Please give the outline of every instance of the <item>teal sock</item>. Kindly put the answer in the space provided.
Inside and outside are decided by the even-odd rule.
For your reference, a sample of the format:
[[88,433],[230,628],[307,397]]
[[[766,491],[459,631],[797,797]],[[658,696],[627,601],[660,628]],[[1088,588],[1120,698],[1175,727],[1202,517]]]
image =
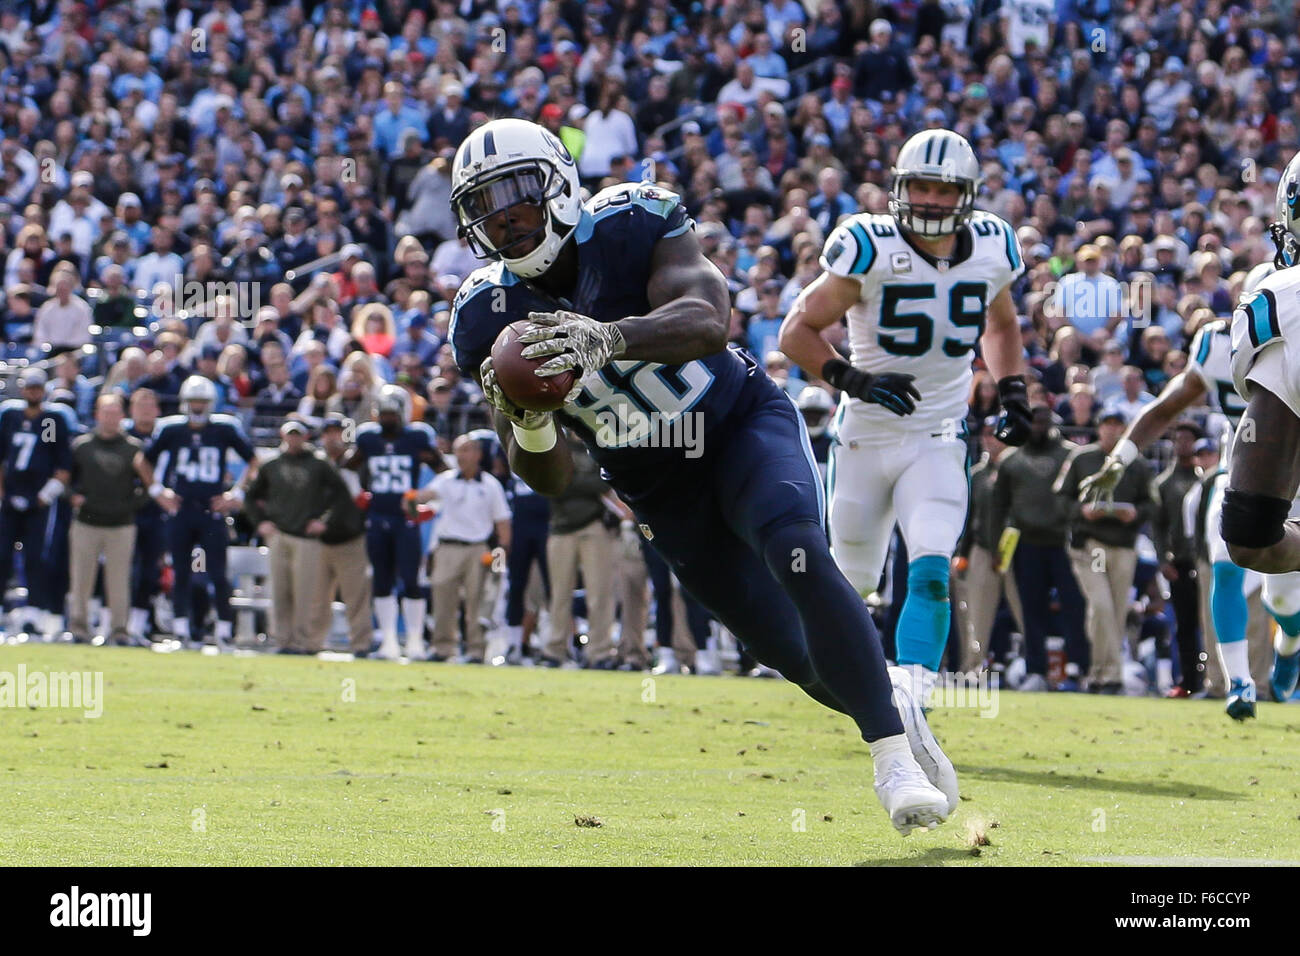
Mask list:
[[1245,570],[1230,562],[1223,561],[1213,563],[1212,570],[1211,611],[1217,639],[1220,644],[1230,644],[1245,640],[1248,614],[1247,601],[1243,589]]
[[949,559],[938,555],[927,555],[916,558],[909,563],[908,578],[908,592],[899,617],[895,640],[899,665],[919,664],[931,671],[938,671],[949,635],[951,608],[949,597]]

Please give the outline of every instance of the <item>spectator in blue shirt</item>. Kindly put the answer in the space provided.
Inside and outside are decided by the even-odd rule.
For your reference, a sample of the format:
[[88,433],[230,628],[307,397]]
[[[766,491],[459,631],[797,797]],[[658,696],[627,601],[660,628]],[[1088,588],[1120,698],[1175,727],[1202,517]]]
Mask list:
[[428,331],[428,317],[418,313],[410,318],[405,335],[399,337],[389,354],[390,360],[396,364],[402,355],[410,353],[417,355],[422,363],[427,366],[434,363],[441,343],[437,337]]
[[829,235],[841,216],[857,213],[857,204],[843,189],[843,177],[841,172],[832,168],[825,168],[818,173],[819,193],[809,201],[809,213],[821,228],[824,235]]
[[404,87],[400,82],[390,81],[384,86],[385,108],[376,113],[373,120],[373,146],[388,158],[395,158],[402,153],[401,140],[402,133],[408,129],[416,131],[422,143],[428,143],[427,120],[419,110],[404,103]]
[[767,279],[760,288],[759,307],[750,319],[747,330],[747,344],[751,353],[761,360],[770,352],[779,349],[778,341],[780,328],[784,316],[779,305],[780,295],[784,284],[778,279]]

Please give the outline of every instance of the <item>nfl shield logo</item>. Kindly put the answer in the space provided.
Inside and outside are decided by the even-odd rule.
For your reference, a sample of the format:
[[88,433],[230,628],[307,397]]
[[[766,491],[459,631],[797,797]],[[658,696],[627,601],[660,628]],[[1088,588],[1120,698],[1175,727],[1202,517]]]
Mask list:
[[643,523],[639,525],[639,529],[647,541],[653,540],[654,535],[648,524]]

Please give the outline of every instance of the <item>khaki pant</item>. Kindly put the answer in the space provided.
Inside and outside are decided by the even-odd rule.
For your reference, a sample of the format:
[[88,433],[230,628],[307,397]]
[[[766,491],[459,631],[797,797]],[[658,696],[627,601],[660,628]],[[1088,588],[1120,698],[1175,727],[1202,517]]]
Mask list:
[[[1262,587],[1252,592],[1247,598],[1248,614],[1246,634],[1250,672],[1256,686],[1257,697],[1260,701],[1270,699],[1269,680],[1273,658],[1272,633],[1273,620],[1262,602]],[[1199,600],[1205,658],[1204,687],[1208,697],[1221,698],[1226,696],[1228,684],[1219,661],[1216,635],[1212,614],[1211,595],[1212,567],[1207,561],[1198,561]]]
[[552,589],[550,628],[543,650],[544,655],[555,660],[566,660],[573,628],[572,605],[580,565],[585,585],[589,629],[586,656],[588,663],[595,663],[613,656],[612,628],[614,616],[614,538],[598,519],[576,532],[550,535],[547,544],[547,557]]
[[320,572],[314,579],[316,589],[310,601],[311,617],[309,650],[318,651],[324,647],[333,623],[332,603],[336,594],[344,605],[349,629],[350,648],[353,653],[368,653],[373,640],[371,608],[372,595],[371,570],[366,551],[364,535],[352,540],[334,544],[321,543],[318,554]]
[[638,539],[621,539],[615,549],[618,569],[618,590],[621,607],[621,623],[618,655],[620,662],[642,667],[649,662],[644,640],[648,617],[648,572]]
[[1024,633],[1023,614],[1014,575],[998,573],[993,567],[994,555],[983,547],[973,546],[968,557],[968,567],[963,575],[953,575],[954,608],[963,642],[960,670],[966,673],[978,670],[988,654],[990,637],[1000,600],[1004,592],[1020,633]]
[[1093,684],[1119,684],[1123,682],[1123,642],[1125,637],[1129,592],[1133,584],[1137,561],[1136,549],[1105,545],[1090,539],[1082,549],[1070,548],[1071,564],[1087,605],[1085,628],[1091,648],[1091,667],[1089,678]]
[[433,557],[432,587],[434,620],[433,633],[433,652],[445,657],[455,656],[457,649],[458,611],[463,598],[466,624],[465,651],[467,657],[483,659],[486,651],[486,637],[479,623],[479,607],[486,570],[482,557],[488,550],[485,544],[470,545],[445,542],[437,544]]
[[126,636],[130,607],[130,577],[136,533],[136,524],[107,527],[90,525],[74,519],[71,523],[69,535],[71,589],[68,598],[68,620],[70,633],[79,638],[91,637],[88,619],[88,603],[93,590],[100,557],[104,558],[104,589],[111,616],[111,635],[114,639]]
[[273,638],[279,647],[300,650],[321,650],[315,645],[313,628],[317,615],[313,601],[319,590],[321,542],[316,538],[298,537],[281,532],[274,535],[269,542],[270,560]]

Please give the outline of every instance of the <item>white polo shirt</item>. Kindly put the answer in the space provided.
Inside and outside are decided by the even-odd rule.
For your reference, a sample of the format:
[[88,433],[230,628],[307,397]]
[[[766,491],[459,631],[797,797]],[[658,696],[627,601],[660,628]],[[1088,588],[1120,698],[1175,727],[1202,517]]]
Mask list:
[[479,543],[486,541],[494,531],[495,522],[510,519],[511,515],[503,488],[495,476],[482,471],[473,479],[464,478],[458,470],[449,470],[437,475],[429,485],[437,494],[438,517],[430,543],[431,549],[444,540]]

